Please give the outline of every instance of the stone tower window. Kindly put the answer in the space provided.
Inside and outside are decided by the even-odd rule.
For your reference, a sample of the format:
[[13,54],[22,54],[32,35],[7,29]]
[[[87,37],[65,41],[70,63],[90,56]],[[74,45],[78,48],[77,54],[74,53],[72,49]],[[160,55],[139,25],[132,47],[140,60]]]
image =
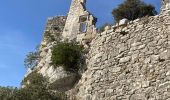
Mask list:
[[81,32],[85,33],[87,30],[87,26],[88,26],[87,22],[82,22],[84,23],[80,23],[80,32]]
[[84,16],[80,16],[79,21],[80,23],[85,22],[88,20],[88,16],[86,15],[82,15]]
[[82,15],[84,16],[80,16],[79,19],[80,27],[79,31],[85,33],[87,30],[88,22],[87,24],[88,16],[89,15]]

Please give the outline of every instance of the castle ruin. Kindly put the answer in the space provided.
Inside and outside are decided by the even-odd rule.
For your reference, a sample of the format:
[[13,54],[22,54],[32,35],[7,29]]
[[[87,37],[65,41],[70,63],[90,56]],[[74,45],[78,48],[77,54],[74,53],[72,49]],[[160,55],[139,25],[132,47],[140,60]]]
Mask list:
[[63,16],[55,17],[48,19],[46,28],[45,33],[52,33],[55,38],[59,35],[56,34],[60,33],[64,39],[82,41],[85,39],[90,39],[90,45],[89,52],[85,55],[87,56],[86,61],[87,70],[83,73],[81,78],[76,84],[72,84],[75,80],[74,75],[76,74],[64,71],[59,66],[56,70],[50,65],[51,61],[51,50],[56,41],[47,42],[48,37],[44,35],[44,38],[41,44],[40,53],[41,58],[37,66],[38,72],[43,74],[45,76],[49,77],[49,81],[52,83],[58,80],[57,82],[56,87],[58,90],[66,92],[70,96],[70,100],[170,100],[170,12],[170,0],[162,0],[161,14],[154,16],[148,16],[128,22],[124,25],[120,27],[114,25],[109,28],[105,29],[105,31],[101,33],[96,34],[95,24],[96,20],[85,8],[86,0],[73,0],[67,18]]

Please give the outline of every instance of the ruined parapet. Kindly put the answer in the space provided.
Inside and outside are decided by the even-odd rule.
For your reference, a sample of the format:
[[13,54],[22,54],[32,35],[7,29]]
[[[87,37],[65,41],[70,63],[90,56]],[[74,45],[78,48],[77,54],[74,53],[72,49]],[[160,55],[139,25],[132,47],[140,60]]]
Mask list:
[[57,17],[52,17],[48,18],[47,22],[43,36],[43,39],[40,46],[41,46],[40,49],[40,50],[44,47],[45,47],[50,43],[54,42],[55,41],[59,41],[61,39],[61,35],[63,31],[65,25],[66,19],[68,17],[64,16],[55,16]]
[[82,40],[84,36],[91,34],[95,34],[96,32],[95,24],[96,22],[96,18],[92,17],[94,16],[92,15],[87,11],[85,6],[86,2],[86,0],[72,0],[72,2],[69,13],[68,12],[68,16],[67,18],[65,28],[64,26],[63,37],[64,39],[73,40],[81,41]]
[[162,0],[161,15],[162,14],[170,12],[170,0]]

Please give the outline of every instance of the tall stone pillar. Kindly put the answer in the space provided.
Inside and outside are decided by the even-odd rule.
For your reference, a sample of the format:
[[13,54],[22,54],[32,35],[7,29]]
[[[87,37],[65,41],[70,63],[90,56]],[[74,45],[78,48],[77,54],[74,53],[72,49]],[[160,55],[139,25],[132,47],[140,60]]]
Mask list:
[[164,13],[170,12],[170,0],[162,0],[162,4],[161,11],[162,15]]
[[65,26],[64,28],[63,35],[64,38],[68,38],[70,40],[74,39],[78,33],[79,31],[79,26],[78,24],[79,20],[79,16],[83,15],[83,14],[85,10],[85,2],[86,4],[85,0],[72,0],[71,6],[69,11]]
[[73,40],[81,41],[86,34],[90,34],[94,33],[95,25],[95,19],[86,9],[86,0],[72,0],[71,6],[67,17],[66,23],[64,28],[63,33],[62,35],[64,39]]

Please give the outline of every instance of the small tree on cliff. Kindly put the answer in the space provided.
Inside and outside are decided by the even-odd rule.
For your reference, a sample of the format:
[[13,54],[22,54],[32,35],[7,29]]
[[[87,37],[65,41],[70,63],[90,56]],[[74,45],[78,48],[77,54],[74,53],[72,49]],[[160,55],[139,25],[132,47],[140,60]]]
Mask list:
[[25,59],[24,60],[24,64],[26,68],[31,68],[32,69],[37,65],[38,61],[39,57],[40,59],[39,49],[38,51],[39,46],[37,46],[35,51],[34,52],[30,52],[27,54]]
[[154,6],[149,4],[147,4],[140,0],[125,0],[124,3],[120,4],[118,7],[118,8],[113,9],[112,14],[116,22],[117,21],[118,21],[124,18],[127,18],[129,20],[134,20],[138,18],[140,18],[146,16],[152,16],[157,14],[157,13]]

